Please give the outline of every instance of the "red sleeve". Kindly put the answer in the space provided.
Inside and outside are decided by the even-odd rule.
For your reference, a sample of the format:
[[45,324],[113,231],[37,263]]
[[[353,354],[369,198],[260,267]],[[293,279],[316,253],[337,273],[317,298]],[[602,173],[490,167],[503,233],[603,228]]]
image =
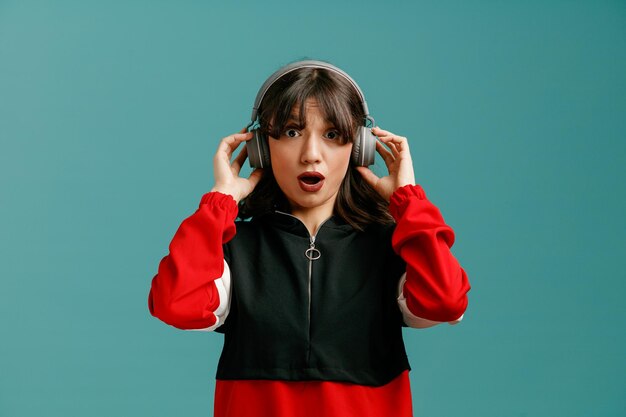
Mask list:
[[204,194],[197,211],[181,223],[169,246],[169,254],[162,259],[159,265],[157,275],[153,278],[148,300],[150,313],[164,322],[181,329],[198,329],[207,328],[216,323],[214,312],[220,303],[219,295],[214,281],[224,273],[224,258],[222,245],[234,237],[236,231],[234,221],[237,214],[237,205],[231,196],[215,192]]
[[391,197],[390,211],[397,223],[392,239],[393,249],[406,261],[407,269],[403,293],[410,312],[417,317],[440,322],[449,322],[459,319],[463,314],[468,304],[467,293],[471,288],[466,274],[450,251],[455,239],[453,230],[445,222],[438,208],[428,200],[422,188],[418,185],[408,185],[397,189]]

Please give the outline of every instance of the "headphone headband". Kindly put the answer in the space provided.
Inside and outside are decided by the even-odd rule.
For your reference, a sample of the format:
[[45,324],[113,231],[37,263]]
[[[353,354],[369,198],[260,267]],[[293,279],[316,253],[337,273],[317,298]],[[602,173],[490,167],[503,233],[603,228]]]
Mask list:
[[365,114],[365,118],[371,119],[365,98],[363,93],[357,84],[347,73],[335,66],[325,62],[316,60],[302,60],[286,65],[275,72],[266,80],[258,92],[253,107],[250,126],[256,121],[259,106],[266,93],[269,89],[279,78],[288,73],[301,68],[320,68],[329,70],[342,76],[350,82],[357,91],[360,97],[362,106]]

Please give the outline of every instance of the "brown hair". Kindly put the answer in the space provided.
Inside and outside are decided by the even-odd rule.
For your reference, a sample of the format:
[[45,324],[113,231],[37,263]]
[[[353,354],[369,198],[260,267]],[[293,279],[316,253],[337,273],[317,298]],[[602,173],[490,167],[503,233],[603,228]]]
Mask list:
[[[365,117],[359,94],[348,80],[332,71],[321,68],[300,68],[284,75],[269,88],[259,108],[260,129],[268,136],[279,139],[295,105],[299,107],[298,117],[300,126],[304,126],[306,122],[306,103],[308,99],[315,99],[325,118],[335,126],[345,143],[353,141],[358,127],[362,125]],[[356,229],[362,230],[371,223],[388,224],[394,221],[389,212],[388,203],[365,181],[354,167],[351,160],[349,168],[341,184],[334,207],[334,213]],[[266,169],[253,192],[239,203],[239,217],[243,219],[278,210],[289,212],[291,208],[285,196],[278,186],[271,169]]]

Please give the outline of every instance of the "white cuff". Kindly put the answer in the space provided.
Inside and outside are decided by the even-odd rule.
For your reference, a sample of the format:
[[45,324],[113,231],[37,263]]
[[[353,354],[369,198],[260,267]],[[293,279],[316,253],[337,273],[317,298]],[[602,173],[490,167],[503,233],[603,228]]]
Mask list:
[[222,276],[214,281],[216,287],[218,292],[220,302],[214,313],[217,321],[212,326],[202,329],[188,329],[191,331],[212,331],[214,330],[223,324],[229,314],[231,298],[231,281],[230,268],[224,259],[224,271]]
[[[399,285],[397,302],[398,302],[405,324],[412,328],[426,328],[434,326],[445,322],[428,320],[414,315],[409,309],[406,302],[403,292],[404,283],[406,282],[406,271],[400,278]],[[458,324],[462,319],[464,314],[457,319],[448,323],[452,325]]]

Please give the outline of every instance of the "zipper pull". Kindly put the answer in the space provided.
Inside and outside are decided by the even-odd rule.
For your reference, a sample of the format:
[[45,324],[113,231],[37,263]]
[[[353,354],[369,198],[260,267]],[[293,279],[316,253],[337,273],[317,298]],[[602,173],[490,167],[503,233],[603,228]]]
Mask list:
[[311,261],[318,260],[321,256],[321,254],[319,250],[315,248],[315,236],[311,236],[310,241],[310,246],[305,252],[305,256]]

